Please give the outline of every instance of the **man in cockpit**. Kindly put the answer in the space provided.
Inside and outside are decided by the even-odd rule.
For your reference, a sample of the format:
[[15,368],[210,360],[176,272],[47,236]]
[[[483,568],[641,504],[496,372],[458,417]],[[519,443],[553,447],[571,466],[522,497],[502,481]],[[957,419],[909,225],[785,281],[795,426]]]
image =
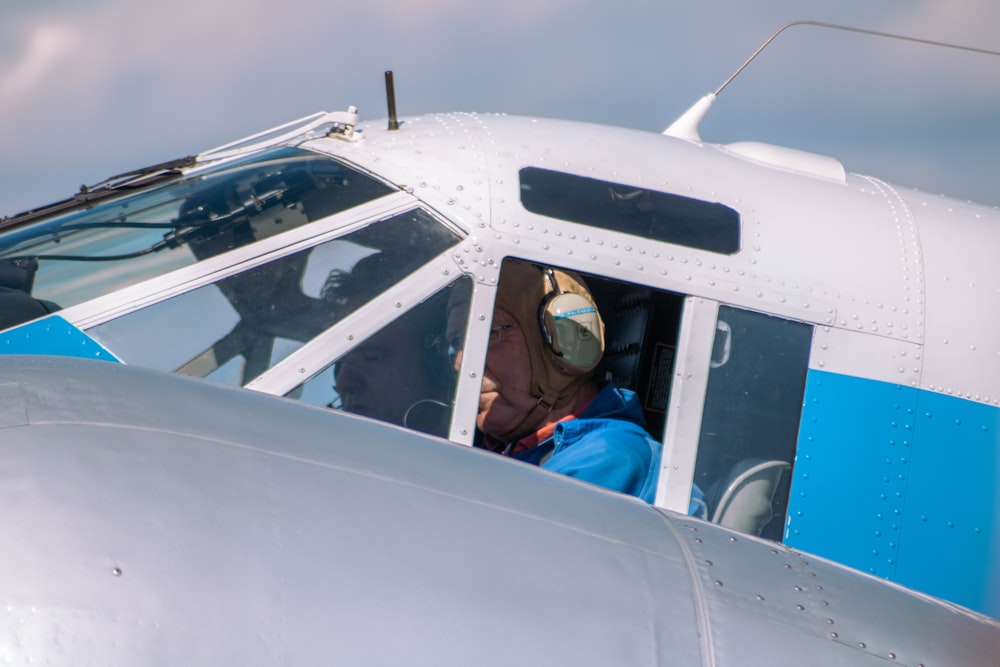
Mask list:
[[450,380],[447,376],[443,352],[437,352],[432,329],[434,323],[425,321],[424,313],[417,312],[404,316],[387,326],[340,359],[334,366],[335,389],[341,398],[341,409],[439,436],[446,436],[450,411]]
[[[334,388],[339,397],[338,408],[434,435],[446,436],[451,411],[450,403],[454,377],[447,364],[443,343],[444,303],[443,299],[431,299],[395,320],[345,355],[333,365]],[[322,292],[323,300],[344,312],[351,312],[369,299],[385,271],[386,262],[394,261],[384,251],[361,259],[350,272],[334,272],[327,280]]]
[[[643,412],[635,394],[608,383],[601,387],[592,373],[603,355],[603,323],[586,284],[577,274],[508,259],[501,271],[480,395],[476,424],[485,437],[485,446],[496,452],[652,502],[655,497],[662,446],[646,432]],[[455,324],[465,317],[460,298],[453,298],[449,306],[449,341],[461,338]],[[461,360],[459,355],[454,362],[457,368]]]

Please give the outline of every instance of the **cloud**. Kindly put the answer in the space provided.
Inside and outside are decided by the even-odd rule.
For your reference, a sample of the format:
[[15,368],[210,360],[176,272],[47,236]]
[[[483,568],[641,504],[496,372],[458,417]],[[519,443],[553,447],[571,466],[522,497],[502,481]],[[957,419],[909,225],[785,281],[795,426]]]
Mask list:
[[[774,0],[764,6],[732,6],[721,12],[713,4],[678,0],[506,0],[500,3],[472,3],[455,0],[370,0],[347,7],[324,0],[287,0],[281,4],[238,0],[175,0],[170,3],[136,3],[131,0],[49,0],[22,4],[0,24],[0,214],[39,203],[113,173],[217,145],[313,111],[357,105],[366,120],[386,114],[381,70],[394,68],[400,114],[462,110],[495,111],[603,122],[659,131],[700,96],[716,87],[761,41],[782,24],[801,17],[801,0]],[[797,28],[779,39],[723,95],[704,126],[708,140],[764,139],[805,148],[800,137],[833,136],[843,124],[841,137],[874,136],[867,128],[921,121],[1000,106],[1000,67],[983,55],[974,67],[956,66],[930,47],[913,47],[810,28]],[[990,47],[992,26],[1000,25],[1000,5],[991,0],[928,0],[886,0],[861,6],[836,0],[818,0],[809,10],[819,20]]]
[[38,91],[48,84],[55,73],[69,61],[79,42],[79,34],[71,25],[43,23],[32,29],[23,53],[0,80],[0,107],[9,107],[31,99]]
[[997,27],[1000,23],[1000,5],[994,0],[949,0],[945,3],[938,0],[922,0],[913,3],[910,12],[898,18],[899,29],[913,36],[941,41],[953,41],[963,45],[1000,50],[1000,46],[997,42]]

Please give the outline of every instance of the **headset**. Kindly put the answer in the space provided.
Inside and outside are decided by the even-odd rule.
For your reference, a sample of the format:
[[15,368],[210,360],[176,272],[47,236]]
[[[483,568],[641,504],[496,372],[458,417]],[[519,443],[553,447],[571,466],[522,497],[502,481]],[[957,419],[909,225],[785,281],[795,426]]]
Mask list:
[[543,272],[550,285],[550,290],[540,303],[538,317],[543,340],[550,351],[556,356],[564,371],[582,375],[590,372],[597,366],[603,356],[604,346],[603,324],[595,303],[588,297],[577,293],[564,291],[559,286],[553,270],[547,266]]

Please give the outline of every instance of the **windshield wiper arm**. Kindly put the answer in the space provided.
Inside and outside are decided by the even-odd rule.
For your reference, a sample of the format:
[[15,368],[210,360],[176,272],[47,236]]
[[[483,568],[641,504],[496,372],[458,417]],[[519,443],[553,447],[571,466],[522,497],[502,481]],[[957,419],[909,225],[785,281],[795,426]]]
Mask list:
[[4,230],[108,198],[118,195],[124,190],[144,187],[175,178],[182,174],[181,169],[192,166],[196,163],[196,156],[187,156],[117,175],[104,180],[92,186],[83,185],[72,197],[38,209],[25,211],[14,216],[0,219],[0,230]]
[[196,155],[179,158],[134,170],[110,177],[92,186],[81,186],[80,193],[75,198],[92,196],[100,192],[128,187],[138,187],[146,185],[150,182],[156,182],[165,178],[179,174],[181,169],[192,166],[196,163]]

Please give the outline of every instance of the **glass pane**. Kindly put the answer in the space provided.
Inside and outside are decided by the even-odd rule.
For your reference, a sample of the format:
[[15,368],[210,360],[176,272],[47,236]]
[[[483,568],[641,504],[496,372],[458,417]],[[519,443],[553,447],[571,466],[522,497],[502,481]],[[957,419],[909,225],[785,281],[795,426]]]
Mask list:
[[538,168],[528,167],[520,171],[521,200],[524,207],[534,213],[594,227],[636,235],[644,238],[732,255],[740,249],[740,216],[737,211],[725,205],[657,191]]
[[210,379],[229,384],[244,384],[353,311],[458,241],[457,237],[419,209],[395,216],[345,236],[247,270],[92,328],[89,333],[125,362]]
[[[470,278],[462,277],[385,327],[288,394],[311,404],[344,410],[442,437],[447,437],[454,398],[456,376],[445,336],[449,297],[455,289],[464,289],[466,294],[471,289]],[[464,300],[462,318],[467,317],[468,300]]]
[[781,540],[791,466],[794,459],[812,332],[809,325],[724,306],[719,309],[717,332],[705,403],[694,482],[705,492],[710,517],[719,522],[722,513],[731,512],[736,495],[740,493],[744,525],[725,524],[738,529]]
[[270,149],[189,178],[175,180],[142,190],[122,189],[129,194],[0,233],[0,277],[11,272],[18,274],[18,285],[10,285],[64,308],[316,220],[391,192],[391,188],[328,158],[295,148]]

